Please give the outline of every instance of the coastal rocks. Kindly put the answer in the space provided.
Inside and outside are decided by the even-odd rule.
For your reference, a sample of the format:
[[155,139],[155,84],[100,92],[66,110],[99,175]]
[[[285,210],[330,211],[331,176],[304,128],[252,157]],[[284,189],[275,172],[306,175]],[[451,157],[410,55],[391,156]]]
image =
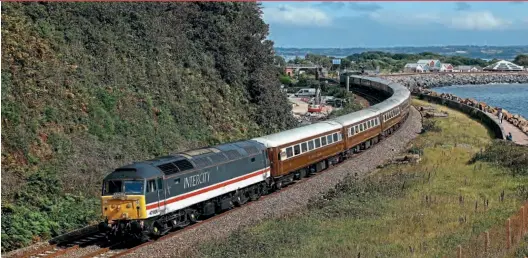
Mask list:
[[412,90],[415,88],[430,88],[454,85],[481,84],[500,83],[528,83],[528,73],[520,72],[522,73],[480,73],[476,74],[448,73],[433,73],[398,76],[379,76],[382,78],[389,81],[399,83],[406,86]]

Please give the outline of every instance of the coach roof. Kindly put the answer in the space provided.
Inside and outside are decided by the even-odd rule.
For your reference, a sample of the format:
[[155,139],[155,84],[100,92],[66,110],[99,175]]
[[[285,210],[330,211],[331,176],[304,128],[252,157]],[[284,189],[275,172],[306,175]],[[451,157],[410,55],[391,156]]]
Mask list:
[[342,128],[342,125],[334,121],[330,120],[296,128],[282,132],[277,133],[257,138],[251,139],[264,144],[268,148],[281,146],[287,144],[307,138],[332,131],[337,130]]

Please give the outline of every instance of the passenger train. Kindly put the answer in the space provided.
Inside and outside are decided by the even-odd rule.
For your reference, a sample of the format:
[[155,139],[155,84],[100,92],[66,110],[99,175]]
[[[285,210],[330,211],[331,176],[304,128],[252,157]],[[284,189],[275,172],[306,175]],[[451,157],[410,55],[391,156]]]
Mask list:
[[410,106],[410,92],[403,86],[376,78],[356,76],[350,76],[351,84],[372,88],[390,95],[387,100],[362,110],[329,120],[249,140],[230,143],[202,149],[192,150],[141,162],[135,162],[117,169],[104,178],[102,190],[102,213],[105,220],[99,224],[99,230],[105,233],[110,240],[133,239],[144,241],[151,237],[158,237],[175,228],[182,228],[199,220],[258,199],[262,196],[334,165],[367,148],[393,133],[407,118]]

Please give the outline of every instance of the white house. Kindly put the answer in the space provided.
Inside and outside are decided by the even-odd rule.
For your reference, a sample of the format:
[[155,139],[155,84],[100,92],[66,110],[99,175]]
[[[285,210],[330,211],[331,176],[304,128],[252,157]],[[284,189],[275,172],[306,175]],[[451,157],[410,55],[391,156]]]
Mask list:
[[442,66],[440,60],[433,60],[429,59],[431,60],[418,60],[417,64],[426,65],[428,65],[428,70],[433,71],[437,71],[441,70]]
[[485,67],[483,70],[488,71],[523,71],[525,67],[517,65],[511,62],[503,60],[502,60],[498,62]]
[[448,63],[443,63],[445,64],[441,64],[441,67],[439,71],[442,72],[453,72],[453,67],[452,65]]
[[465,65],[460,65],[462,66],[458,66],[453,69],[454,72],[478,72],[480,70],[479,67],[475,66]]
[[423,66],[421,64],[413,63],[407,63],[404,67],[404,72],[407,73],[420,73],[424,72]]

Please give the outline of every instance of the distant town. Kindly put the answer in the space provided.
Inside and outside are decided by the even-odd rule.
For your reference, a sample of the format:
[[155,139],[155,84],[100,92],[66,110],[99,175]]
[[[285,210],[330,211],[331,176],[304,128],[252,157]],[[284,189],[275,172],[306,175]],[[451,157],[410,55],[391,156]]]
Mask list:
[[474,46],[469,45],[465,46],[437,46],[415,47],[397,47],[375,48],[291,48],[277,47],[275,48],[276,54],[284,57],[287,61],[293,59],[297,56],[304,56],[309,53],[321,55],[332,56],[338,58],[343,58],[350,55],[370,51],[379,51],[391,53],[413,54],[427,52],[431,52],[446,56],[461,56],[471,58],[479,58],[488,61],[496,59],[511,61],[518,55],[523,54],[528,54],[528,46]]

